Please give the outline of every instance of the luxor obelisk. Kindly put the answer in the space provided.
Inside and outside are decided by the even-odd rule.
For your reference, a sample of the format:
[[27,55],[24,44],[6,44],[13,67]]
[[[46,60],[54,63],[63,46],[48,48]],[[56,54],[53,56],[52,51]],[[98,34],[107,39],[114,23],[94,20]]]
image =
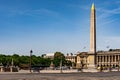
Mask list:
[[96,13],[94,4],[93,3],[91,9],[90,22],[90,46],[89,59],[89,63],[88,67],[93,68],[97,67],[96,66]]

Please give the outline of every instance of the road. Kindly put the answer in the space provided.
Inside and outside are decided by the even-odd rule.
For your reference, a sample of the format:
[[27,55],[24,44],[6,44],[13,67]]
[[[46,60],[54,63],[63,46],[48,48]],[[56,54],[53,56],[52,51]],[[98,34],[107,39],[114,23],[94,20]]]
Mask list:
[[81,73],[65,73],[67,74],[63,73],[59,74],[61,73],[51,73],[53,74],[49,73],[8,73],[0,74],[0,80],[120,80],[120,72],[106,72],[92,73],[83,73],[79,72]]

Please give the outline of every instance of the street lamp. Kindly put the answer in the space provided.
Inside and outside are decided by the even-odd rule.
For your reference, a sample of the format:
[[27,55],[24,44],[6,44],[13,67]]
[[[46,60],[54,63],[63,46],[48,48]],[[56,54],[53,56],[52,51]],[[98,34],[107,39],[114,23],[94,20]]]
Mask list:
[[80,62],[81,66],[82,71],[83,70],[84,64],[84,60],[83,59],[85,55],[85,53],[80,53],[80,55],[79,55],[81,59],[81,64]]
[[111,71],[111,54],[110,56],[110,73]]
[[60,67],[60,73],[62,73],[62,57],[61,55]]
[[30,51],[30,71],[31,73],[31,69],[32,61],[32,55],[33,51],[31,49]]
[[86,59],[86,69],[88,64],[87,62],[87,59],[88,55],[87,53],[85,57]]
[[119,70],[120,64],[120,60],[118,60],[118,72]]

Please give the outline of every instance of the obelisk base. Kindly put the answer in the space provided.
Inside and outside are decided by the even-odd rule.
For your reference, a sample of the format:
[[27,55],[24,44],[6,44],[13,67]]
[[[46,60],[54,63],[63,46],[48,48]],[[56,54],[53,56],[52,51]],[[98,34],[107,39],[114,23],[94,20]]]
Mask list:
[[87,69],[84,69],[81,71],[86,72],[98,72],[98,70],[97,70],[95,65],[89,65]]

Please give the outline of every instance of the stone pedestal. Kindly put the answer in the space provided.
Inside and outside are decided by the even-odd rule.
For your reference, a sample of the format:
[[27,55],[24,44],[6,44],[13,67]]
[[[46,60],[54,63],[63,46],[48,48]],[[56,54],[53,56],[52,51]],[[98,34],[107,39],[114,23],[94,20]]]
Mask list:
[[95,68],[87,68],[89,69],[84,69],[81,71],[86,72],[97,72],[99,71]]
[[52,63],[54,62],[51,62],[50,67],[50,68],[52,71],[55,67],[56,66]]
[[0,72],[4,72],[3,68],[5,67],[1,66],[0,67]]
[[90,53],[89,54],[89,55],[87,59],[88,62],[87,69],[82,70],[85,72],[98,72],[97,68],[96,67],[96,54]]
[[19,72],[19,67],[18,66],[16,67],[18,72]]
[[10,66],[10,72],[13,72],[13,66]]

